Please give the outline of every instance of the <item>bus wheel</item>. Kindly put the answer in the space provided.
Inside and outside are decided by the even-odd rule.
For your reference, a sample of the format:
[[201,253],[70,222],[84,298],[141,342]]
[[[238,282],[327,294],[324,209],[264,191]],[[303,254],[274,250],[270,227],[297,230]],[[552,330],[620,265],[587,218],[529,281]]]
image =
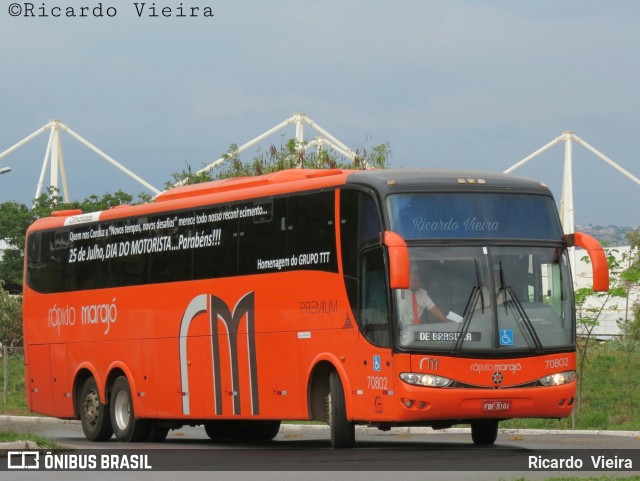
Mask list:
[[493,445],[497,439],[498,429],[498,420],[484,420],[471,423],[471,433],[472,439],[475,445]]
[[149,433],[150,426],[148,421],[135,418],[130,388],[126,377],[120,376],[114,382],[112,386],[110,400],[110,411],[113,430],[117,439],[123,442],[146,440]]
[[150,421],[149,424],[148,433],[146,441],[151,442],[162,442],[166,439],[169,432],[169,427],[161,427],[157,421]]
[[106,441],[110,439],[113,433],[108,406],[101,404],[98,391],[97,385],[94,378],[90,377],[84,383],[81,392],[78,408],[78,412],[80,416],[83,432],[86,438],[91,441]]
[[233,432],[233,428],[230,422],[220,421],[209,421],[204,423],[204,428],[207,435],[211,440],[217,441],[226,439],[230,439]]
[[355,427],[354,423],[347,420],[346,405],[345,397],[343,387],[338,373],[334,370],[330,375],[329,381],[330,387],[330,391],[327,398],[327,407],[331,436],[331,444],[334,449],[349,448],[353,447],[355,443]]
[[273,440],[277,435],[279,431],[281,425],[281,421],[257,421],[255,436],[255,440],[259,442],[264,442]]

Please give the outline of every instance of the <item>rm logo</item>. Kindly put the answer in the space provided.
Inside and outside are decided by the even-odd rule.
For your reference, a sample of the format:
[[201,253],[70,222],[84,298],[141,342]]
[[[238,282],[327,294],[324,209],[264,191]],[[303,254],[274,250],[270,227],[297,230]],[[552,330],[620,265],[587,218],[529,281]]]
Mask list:
[[190,415],[189,383],[187,361],[187,337],[190,324],[196,316],[209,312],[211,327],[211,343],[213,367],[214,405],[216,414],[222,414],[222,399],[219,326],[219,321],[223,323],[228,334],[231,364],[230,368],[233,396],[233,414],[241,414],[241,396],[239,379],[238,356],[238,329],[242,320],[246,319],[247,344],[250,385],[251,409],[253,415],[259,414],[258,382],[257,375],[255,337],[254,312],[254,292],[250,292],[241,297],[232,312],[223,299],[213,295],[201,294],[192,299],[184,312],[180,328],[180,362],[182,398],[182,412],[186,415]]

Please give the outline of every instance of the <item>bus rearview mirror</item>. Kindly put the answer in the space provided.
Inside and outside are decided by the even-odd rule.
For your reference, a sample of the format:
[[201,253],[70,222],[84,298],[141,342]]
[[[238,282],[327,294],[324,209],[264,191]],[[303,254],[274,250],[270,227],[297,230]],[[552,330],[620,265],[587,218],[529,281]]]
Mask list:
[[609,290],[609,272],[607,256],[599,242],[592,236],[582,233],[577,232],[573,234],[564,236],[568,245],[581,247],[585,250],[589,256],[592,265],[593,279],[593,289],[597,292],[605,292]]
[[408,289],[410,284],[410,268],[409,253],[407,245],[404,239],[397,233],[390,231],[383,232],[383,244],[387,247],[389,256],[390,286],[393,289]]

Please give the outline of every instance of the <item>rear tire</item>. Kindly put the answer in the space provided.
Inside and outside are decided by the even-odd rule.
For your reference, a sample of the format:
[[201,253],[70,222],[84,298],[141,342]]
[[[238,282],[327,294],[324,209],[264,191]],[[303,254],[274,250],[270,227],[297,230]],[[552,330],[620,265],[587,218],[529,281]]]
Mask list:
[[338,373],[334,370],[330,375],[329,381],[330,387],[330,391],[327,398],[327,407],[331,436],[331,446],[335,449],[352,448],[355,443],[355,424],[347,419],[346,404],[343,387]]
[[149,435],[150,427],[149,421],[135,418],[131,392],[128,381],[125,376],[120,376],[114,382],[112,386],[110,400],[110,412],[113,431],[118,441],[127,442],[146,441]]
[[484,420],[471,423],[471,433],[472,439],[475,445],[493,445],[497,439],[498,429],[498,420]]
[[146,440],[149,442],[164,442],[168,435],[170,428],[166,427],[161,427],[157,421],[149,421],[149,432]]
[[112,437],[113,433],[110,418],[109,406],[105,405],[100,402],[99,394],[95,378],[91,377],[84,382],[78,402],[78,410],[84,435],[89,441],[107,441]]
[[281,425],[281,421],[257,421],[256,428],[255,436],[254,437],[256,441],[261,442],[267,442],[273,440],[277,435],[279,431]]
[[230,439],[233,429],[230,422],[220,421],[211,421],[204,423],[204,428],[207,435],[211,440],[218,441]]

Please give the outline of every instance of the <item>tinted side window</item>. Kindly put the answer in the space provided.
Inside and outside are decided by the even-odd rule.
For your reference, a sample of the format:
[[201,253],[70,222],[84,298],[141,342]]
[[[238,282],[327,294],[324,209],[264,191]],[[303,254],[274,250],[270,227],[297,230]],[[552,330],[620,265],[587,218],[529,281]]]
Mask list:
[[288,200],[286,231],[287,256],[295,259],[297,269],[306,269],[323,270],[333,272],[337,272],[337,264],[335,248],[335,216],[334,207],[335,191],[291,196]]
[[379,210],[373,197],[359,190],[341,190],[340,199],[341,245],[343,264],[343,271],[346,276],[357,277],[357,259],[358,251],[365,245],[371,242],[377,242],[382,228],[380,222]]
[[68,244],[68,233],[64,232],[32,233],[29,239],[29,257],[27,263],[27,278],[29,285],[40,292],[45,293],[68,290],[71,282],[71,274],[68,262],[69,251]]
[[233,204],[120,219],[109,222],[82,224],[53,231],[33,233],[29,238],[27,268],[27,282],[36,291],[46,293],[171,282],[303,269],[337,272],[334,217],[335,191],[295,194],[285,197]]
[[357,280],[358,256],[361,249],[368,244],[377,242],[381,231],[378,208],[373,197],[361,191],[343,189],[340,193],[341,248],[344,280],[352,310],[356,315],[358,314],[357,303]]
[[284,197],[268,201],[259,201],[251,209],[258,209],[261,214],[250,217],[239,218],[239,227],[238,273],[242,275],[276,271],[284,269],[281,260],[286,259],[286,233],[285,229],[287,201]]
[[362,257],[361,286],[361,307],[358,322],[363,336],[373,344],[380,347],[390,347],[390,335],[389,320],[384,257],[382,249],[378,247],[366,252]]
[[198,239],[211,238],[211,242],[205,242],[203,246],[192,249],[193,279],[217,278],[237,275],[238,269],[238,217],[228,213],[233,213],[233,208],[215,208],[196,212],[196,219],[206,216],[212,220],[206,223],[198,224],[192,234],[192,239],[183,238],[183,248],[186,241],[193,242],[198,246]]

